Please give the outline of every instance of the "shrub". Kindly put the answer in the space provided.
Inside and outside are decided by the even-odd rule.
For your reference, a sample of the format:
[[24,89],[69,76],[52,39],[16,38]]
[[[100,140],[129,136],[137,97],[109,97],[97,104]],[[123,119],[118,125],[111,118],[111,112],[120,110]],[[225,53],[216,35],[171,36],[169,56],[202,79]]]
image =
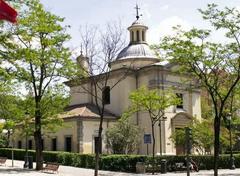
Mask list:
[[74,156],[73,158],[74,154],[72,153],[65,152],[61,152],[57,154],[57,162],[63,164],[63,165],[72,166],[72,163],[74,166],[73,160]]
[[[13,149],[14,155],[14,159],[19,160],[24,160],[24,157],[26,153],[25,154],[25,150],[21,149]],[[1,148],[0,151],[0,156],[3,156],[8,158],[12,158],[12,149],[10,148]],[[33,150],[29,150],[28,153],[29,156],[33,156],[33,160],[35,161],[35,152]]]
[[137,162],[145,162],[145,160],[146,156],[136,155],[110,155],[106,156],[102,156],[101,159],[101,169],[106,170],[116,171],[131,172],[135,172],[136,170],[136,168],[135,167]]
[[[135,167],[137,162],[145,162],[148,171],[152,171],[151,170],[152,157],[144,155],[101,155],[100,160],[100,169],[105,170],[113,171],[132,172],[136,171]],[[95,164],[95,159],[94,155],[90,154],[84,154],[64,152],[59,151],[57,152],[44,151],[44,162],[57,162],[60,164],[70,166],[86,168],[94,168]],[[167,159],[167,165],[168,171],[176,171],[176,163],[185,163],[185,156],[157,156],[155,159],[158,171],[160,169],[161,159]],[[214,157],[209,155],[202,156],[204,155],[199,156],[193,155],[192,158],[197,164],[200,170],[206,170],[213,169],[213,163]],[[230,167],[230,155],[221,155],[219,158],[219,168],[226,169]],[[21,149],[14,149],[14,159],[19,160],[24,160],[25,150]],[[11,158],[11,150],[13,149],[7,148],[0,148],[0,156],[5,157]],[[235,159],[235,163],[236,167],[240,167],[240,154],[234,155]],[[35,151],[31,150],[29,152],[29,156],[33,156],[34,161],[35,159]]]
[[62,152],[50,151],[43,151],[43,155],[44,161],[51,162],[56,162],[57,160],[57,156]]

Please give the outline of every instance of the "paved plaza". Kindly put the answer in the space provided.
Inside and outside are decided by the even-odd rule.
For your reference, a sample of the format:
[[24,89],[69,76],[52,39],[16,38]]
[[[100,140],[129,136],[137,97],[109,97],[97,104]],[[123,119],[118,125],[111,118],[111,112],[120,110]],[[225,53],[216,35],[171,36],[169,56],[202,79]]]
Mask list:
[[[61,166],[59,168],[59,173],[54,174],[52,173],[44,173],[39,171],[23,169],[23,161],[14,161],[14,167],[12,167],[12,163],[11,160],[7,160],[6,165],[7,166],[0,166],[0,176],[54,176],[93,176],[95,172],[91,169],[75,168],[77,167]],[[152,175],[150,173],[146,174],[135,174],[115,172],[103,171],[99,171],[99,176],[148,176]],[[225,169],[221,169],[220,171],[219,169],[219,176],[240,176],[240,169],[230,170]],[[198,172],[193,172],[189,175],[194,176],[213,176],[213,172],[212,170],[208,171],[202,171]],[[188,174],[184,173],[168,173],[166,174],[158,174],[156,175],[175,176],[185,176]]]

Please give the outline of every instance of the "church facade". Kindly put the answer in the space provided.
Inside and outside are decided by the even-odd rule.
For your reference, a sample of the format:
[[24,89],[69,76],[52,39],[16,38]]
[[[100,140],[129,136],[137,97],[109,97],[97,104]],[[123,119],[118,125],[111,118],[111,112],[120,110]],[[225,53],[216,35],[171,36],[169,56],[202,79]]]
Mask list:
[[[175,146],[170,138],[171,134],[176,130],[182,129],[195,118],[201,119],[201,109],[200,90],[192,88],[198,82],[187,79],[187,75],[180,75],[175,72],[177,65],[161,62],[150,48],[146,41],[148,27],[137,18],[128,29],[130,40],[129,45],[124,48],[118,55],[116,59],[110,64],[111,72],[109,80],[109,84],[113,84],[121,75],[125,74],[125,70],[130,70],[125,78],[118,83],[109,93],[109,101],[105,107],[106,111],[104,113],[102,149],[103,154],[111,151],[105,146],[105,131],[115,123],[121,115],[130,105],[129,94],[142,86],[146,86],[150,89],[166,89],[174,87],[175,93],[182,99],[182,103],[176,106],[172,106],[165,110],[165,118],[160,121],[155,127],[156,143],[156,153],[165,154],[181,154],[183,151],[183,146]],[[95,153],[95,146],[98,133],[99,119],[99,115],[91,94],[81,93],[82,86],[92,86],[88,81],[82,85],[75,85],[67,84],[70,88],[71,100],[70,106],[66,110],[68,111],[63,116],[64,122],[64,126],[55,133],[44,135],[43,140],[43,146],[44,150],[57,150],[84,153]],[[151,137],[151,124],[150,119],[147,113],[138,112],[132,118],[132,123],[136,124],[142,129],[141,138],[141,143],[138,152],[140,154],[150,154],[152,149],[151,144],[146,144],[143,138]],[[30,149],[35,147],[33,138],[29,138],[27,142],[23,140],[15,140],[15,146],[19,148],[25,148],[25,143]]]

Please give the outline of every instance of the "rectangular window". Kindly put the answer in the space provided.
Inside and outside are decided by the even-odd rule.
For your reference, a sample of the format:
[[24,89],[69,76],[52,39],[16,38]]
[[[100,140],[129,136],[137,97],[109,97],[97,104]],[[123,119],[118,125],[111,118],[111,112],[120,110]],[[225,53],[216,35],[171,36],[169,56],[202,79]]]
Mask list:
[[29,140],[28,143],[28,149],[30,149],[31,151],[32,147],[32,140]]
[[57,138],[53,138],[52,141],[52,151],[57,151]]
[[21,149],[22,147],[22,141],[18,141],[18,148]]
[[70,136],[66,137],[65,138],[65,151],[70,152],[72,151],[72,137]]
[[[95,151],[96,154],[97,150],[98,148],[99,150],[100,155],[102,152],[102,142],[99,137],[94,137],[94,141]],[[99,147],[99,145],[100,145],[100,146]]]
[[104,87],[104,88],[102,92],[102,98],[103,104],[110,104],[110,88],[111,87],[108,86]]
[[179,105],[178,103],[176,107],[180,109],[183,109],[183,94],[181,93],[176,93],[177,98],[180,100]]

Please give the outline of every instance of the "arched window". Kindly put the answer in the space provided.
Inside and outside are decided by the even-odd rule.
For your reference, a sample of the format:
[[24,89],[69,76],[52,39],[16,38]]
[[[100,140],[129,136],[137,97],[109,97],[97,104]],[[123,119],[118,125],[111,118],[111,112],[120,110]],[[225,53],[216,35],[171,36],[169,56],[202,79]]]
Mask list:
[[134,32],[132,30],[131,35],[131,41],[134,41]]
[[102,92],[102,98],[103,104],[110,104],[110,88],[111,87],[108,86],[104,87],[104,88]]
[[145,41],[145,34],[143,30],[142,33],[142,41]]
[[139,31],[137,29],[137,42],[141,41],[140,40]]

